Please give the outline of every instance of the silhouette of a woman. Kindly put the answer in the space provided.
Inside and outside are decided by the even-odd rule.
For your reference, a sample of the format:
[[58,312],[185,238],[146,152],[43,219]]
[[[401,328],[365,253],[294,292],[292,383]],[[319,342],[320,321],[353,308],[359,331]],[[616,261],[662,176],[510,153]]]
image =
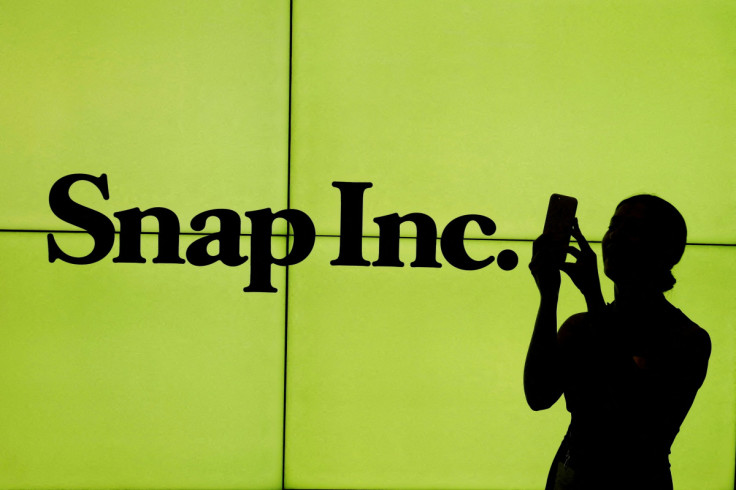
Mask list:
[[[524,368],[524,386],[527,402],[533,410],[549,409],[563,393],[572,420],[550,469],[546,490],[595,490],[612,489],[669,490],[673,488],[668,457],[672,443],[705,378],[711,349],[710,337],[706,332],[668,302],[663,293],[673,287],[675,280],[670,270],[680,259],[685,248],[687,231],[684,219],[670,203],[652,195],[638,195],[622,201],[617,208],[602,242],[604,272],[615,284],[615,302],[604,303],[597,271],[597,258],[574,220],[571,231],[579,246],[566,249],[577,261],[560,265],[554,258],[557,245],[543,234],[535,241],[530,269],[540,292],[540,305]],[[557,332],[556,312],[561,278],[560,269],[566,272],[585,297],[588,311],[568,317]]]

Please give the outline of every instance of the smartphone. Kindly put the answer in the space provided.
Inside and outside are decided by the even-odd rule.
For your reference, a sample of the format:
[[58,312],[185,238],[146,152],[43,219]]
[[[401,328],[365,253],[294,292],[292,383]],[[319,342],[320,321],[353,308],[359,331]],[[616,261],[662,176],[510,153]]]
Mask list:
[[564,262],[567,252],[569,246],[573,223],[577,206],[577,199],[571,197],[558,194],[552,194],[550,199],[544,226],[543,234],[549,236],[559,248],[559,263]]

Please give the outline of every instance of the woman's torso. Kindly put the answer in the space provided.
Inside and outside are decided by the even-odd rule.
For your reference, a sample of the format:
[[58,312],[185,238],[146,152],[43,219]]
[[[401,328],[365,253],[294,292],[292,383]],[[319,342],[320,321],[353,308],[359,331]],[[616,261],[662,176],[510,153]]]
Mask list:
[[668,304],[660,311],[638,318],[624,315],[612,304],[596,315],[587,314],[577,326],[563,352],[563,388],[568,410],[571,414],[571,423],[564,443],[567,466],[588,478],[599,478],[606,474],[605,481],[612,484],[618,478],[628,479],[630,485],[651,478],[663,481],[669,479],[668,453],[698,386],[683,383],[691,366],[688,360],[687,331],[695,326],[682,312]]

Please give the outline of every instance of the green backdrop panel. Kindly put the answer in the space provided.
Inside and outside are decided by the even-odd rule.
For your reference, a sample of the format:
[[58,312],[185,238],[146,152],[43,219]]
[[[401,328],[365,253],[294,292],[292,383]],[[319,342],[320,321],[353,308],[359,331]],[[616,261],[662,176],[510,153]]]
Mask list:
[[706,488],[729,490],[734,487],[734,464],[736,456],[736,307],[732,299],[736,281],[733,274],[736,269],[736,249],[732,247],[688,246],[681,262],[672,270],[677,282],[673,290],[666,294],[669,300],[695,322],[708,331],[712,342],[712,349],[706,381],[701,388],[673,446],[670,458],[675,488],[686,490],[695,490]]
[[[0,345],[0,390],[3,395],[0,418],[0,488],[281,488],[282,461],[284,316],[284,294],[246,294],[241,290],[248,282],[249,265],[231,268],[218,264],[198,268],[186,264],[113,264],[109,258],[86,267],[47,262],[45,233],[0,233],[0,252],[13,260],[2,260],[2,341]],[[85,235],[67,234],[59,239],[67,250],[86,248]],[[152,257],[156,239],[146,235],[143,254]],[[284,271],[274,270],[274,285],[283,292]],[[274,247],[285,247],[284,238],[274,239]],[[247,249],[250,239],[242,238],[242,247]]]
[[[479,259],[508,248],[518,252],[521,264],[511,271],[502,271],[495,263],[478,272],[457,271],[444,261],[441,269],[340,267],[327,265],[337,256],[338,239],[320,238],[310,259],[290,271],[287,405],[286,486],[293,488],[542,488],[553,457],[570,420],[562,401],[546,412],[533,412],[525,403],[522,382],[523,365],[538,305],[538,293],[527,267],[531,250],[529,242],[478,241],[469,243],[470,254]],[[734,304],[728,299],[733,287],[734,252],[726,247],[690,247],[675,273],[679,280],[673,302],[712,334],[714,349],[708,378],[673,448],[672,461],[677,489],[703,488],[732,489],[735,439],[734,354]],[[581,296],[565,277],[557,321],[586,308]],[[377,239],[365,239],[365,257],[372,261],[376,255]],[[412,261],[414,240],[401,241],[403,260]],[[611,282],[603,277],[605,299],[613,300]]]
[[154,1],[1,2],[0,64],[6,68],[0,74],[0,125],[2,162],[0,228],[25,229],[75,229],[50,213],[47,194],[55,180],[71,173],[108,174],[111,199],[105,203],[94,186],[81,184],[72,191],[82,204],[108,212],[137,207],[166,206],[179,213],[186,229],[192,216],[206,209],[222,207],[242,211],[270,207],[277,210],[286,207],[287,181],[289,2],[272,0],[204,1]]
[[733,86],[736,57],[735,3],[723,1],[528,1],[518,2],[475,0],[449,2],[440,0],[378,1],[311,0],[294,2],[294,48],[292,206],[309,211],[322,234],[335,234],[339,228],[339,197],[331,181],[363,181],[375,184],[366,194],[365,232],[374,236],[378,230],[371,218],[391,213],[427,212],[442,225],[461,213],[489,214],[498,224],[497,238],[536,238],[539,218],[552,192],[576,196],[581,202],[579,216],[586,221],[608,220],[619,200],[637,193],[655,193],[673,202],[692,223],[691,241],[702,243],[736,243],[736,232],[730,224],[736,208],[736,97]]

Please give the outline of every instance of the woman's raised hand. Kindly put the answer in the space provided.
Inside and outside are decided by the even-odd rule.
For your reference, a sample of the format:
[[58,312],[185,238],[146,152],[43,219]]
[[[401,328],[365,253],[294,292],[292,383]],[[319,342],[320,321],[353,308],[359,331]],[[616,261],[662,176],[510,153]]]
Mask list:
[[575,218],[572,229],[572,235],[575,239],[580,249],[571,246],[567,248],[567,252],[577,259],[575,262],[565,262],[560,267],[571,279],[584,296],[588,305],[589,310],[602,306],[604,303],[602,295],[597,265],[597,257],[580,230],[577,219]]
[[556,241],[549,236],[543,234],[536,239],[533,243],[533,252],[531,261],[529,267],[542,297],[556,300],[559,292],[561,280],[560,271],[560,257],[564,252]]

